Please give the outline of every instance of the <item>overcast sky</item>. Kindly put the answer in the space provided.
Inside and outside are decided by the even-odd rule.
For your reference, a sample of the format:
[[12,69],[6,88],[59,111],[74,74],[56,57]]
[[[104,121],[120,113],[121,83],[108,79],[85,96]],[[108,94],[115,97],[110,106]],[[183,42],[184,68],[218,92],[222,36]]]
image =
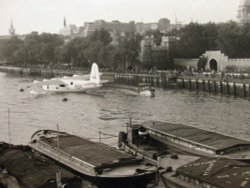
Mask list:
[[131,20],[138,22],[156,22],[161,18],[169,18],[173,24],[176,18],[183,23],[188,23],[192,20],[201,23],[205,23],[210,21],[215,22],[225,22],[231,20],[236,20],[237,11],[240,0],[0,0],[0,35],[8,34],[8,29],[10,25],[10,21],[12,18],[17,34],[29,33],[32,31],[47,32],[58,33],[58,30],[63,26],[63,19],[65,15],[68,24],[75,24],[79,26],[88,21],[93,21],[99,19],[103,19],[107,21],[118,20],[122,22],[127,22]]

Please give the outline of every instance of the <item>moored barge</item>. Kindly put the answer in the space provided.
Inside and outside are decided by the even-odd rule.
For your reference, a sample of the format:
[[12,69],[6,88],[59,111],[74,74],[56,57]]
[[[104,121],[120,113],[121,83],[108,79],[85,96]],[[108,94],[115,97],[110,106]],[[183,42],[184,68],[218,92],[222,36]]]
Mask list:
[[90,141],[86,139],[65,133],[51,130],[41,130],[34,133],[31,138],[30,146],[35,150],[74,170],[76,171],[85,177],[91,180],[100,187],[145,187],[149,182],[153,180],[157,169],[153,166],[144,162],[143,159],[137,158],[106,145]]
[[[167,153],[178,153],[187,155],[191,155],[203,157],[216,157],[234,159],[241,161],[250,162],[250,141],[244,140],[201,129],[198,128],[180,124],[174,124],[163,122],[155,122],[151,121],[153,122],[148,122],[137,125],[129,125],[128,131],[125,135],[126,139],[120,139],[120,145],[123,147],[128,147],[137,152],[139,151],[143,151],[141,148],[146,145],[154,145],[154,155],[160,152]],[[145,151],[143,155],[149,152]]]

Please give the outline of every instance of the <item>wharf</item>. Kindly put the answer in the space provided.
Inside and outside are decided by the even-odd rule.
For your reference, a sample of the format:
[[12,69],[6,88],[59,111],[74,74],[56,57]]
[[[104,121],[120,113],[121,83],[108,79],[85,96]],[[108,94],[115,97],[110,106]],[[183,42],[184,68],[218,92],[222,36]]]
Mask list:
[[173,88],[177,89],[185,89],[198,91],[202,91],[212,93],[216,93],[220,94],[231,95],[240,97],[249,98],[250,100],[250,78],[249,74],[242,79],[241,80],[239,75],[238,77],[229,74],[225,77],[209,75],[210,76],[202,75],[196,75],[190,76],[178,74],[172,74],[168,73],[164,74],[142,74],[122,73],[118,73],[114,75],[114,82],[119,84],[130,85],[137,85],[142,82],[151,84],[153,86],[158,88],[169,89]]

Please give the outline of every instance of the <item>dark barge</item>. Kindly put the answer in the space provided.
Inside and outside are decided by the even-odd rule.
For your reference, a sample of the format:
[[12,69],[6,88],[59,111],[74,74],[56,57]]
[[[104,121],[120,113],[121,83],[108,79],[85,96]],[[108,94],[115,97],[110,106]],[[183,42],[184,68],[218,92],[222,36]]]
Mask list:
[[161,122],[148,122],[136,125],[131,123],[127,129],[127,133],[121,132],[119,135],[119,148],[135,155],[143,156],[148,160],[155,163],[159,168],[159,176],[165,187],[172,188],[241,188],[250,186],[249,176],[250,170],[250,142],[236,138],[184,125]]
[[122,152],[114,148],[112,148],[106,145],[90,141],[89,140],[65,133],[49,130],[40,130],[33,134],[31,138],[30,146],[35,150],[53,159],[59,163],[74,170],[90,180],[100,187],[144,187],[155,178],[156,167],[144,162],[142,158],[136,158],[128,154]]
[[128,146],[134,150],[141,151],[142,146],[148,143],[154,141],[153,145],[160,151],[164,153],[179,153],[187,155],[191,155],[203,157],[219,157],[224,158],[235,159],[241,161],[250,162],[250,141],[243,140],[225,135],[185,125],[179,124],[174,124],[162,122],[147,122],[140,125],[129,125],[128,129],[128,133],[122,133],[126,139],[121,139],[120,145]]
[[97,188],[93,185],[91,183],[84,180],[72,172],[55,164],[52,160],[31,151],[31,148],[28,146],[17,146],[4,143],[0,143],[0,187],[7,188],[5,187],[20,188],[57,188],[59,184],[65,188],[81,188],[87,186],[91,188]]

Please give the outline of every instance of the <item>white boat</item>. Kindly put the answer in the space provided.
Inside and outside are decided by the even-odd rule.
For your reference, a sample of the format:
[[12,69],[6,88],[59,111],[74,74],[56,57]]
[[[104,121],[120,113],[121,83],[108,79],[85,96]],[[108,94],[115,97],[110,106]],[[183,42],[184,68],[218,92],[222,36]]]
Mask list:
[[154,97],[155,95],[155,90],[152,86],[151,84],[145,83],[139,83],[138,86],[138,91],[139,95],[151,97]]

